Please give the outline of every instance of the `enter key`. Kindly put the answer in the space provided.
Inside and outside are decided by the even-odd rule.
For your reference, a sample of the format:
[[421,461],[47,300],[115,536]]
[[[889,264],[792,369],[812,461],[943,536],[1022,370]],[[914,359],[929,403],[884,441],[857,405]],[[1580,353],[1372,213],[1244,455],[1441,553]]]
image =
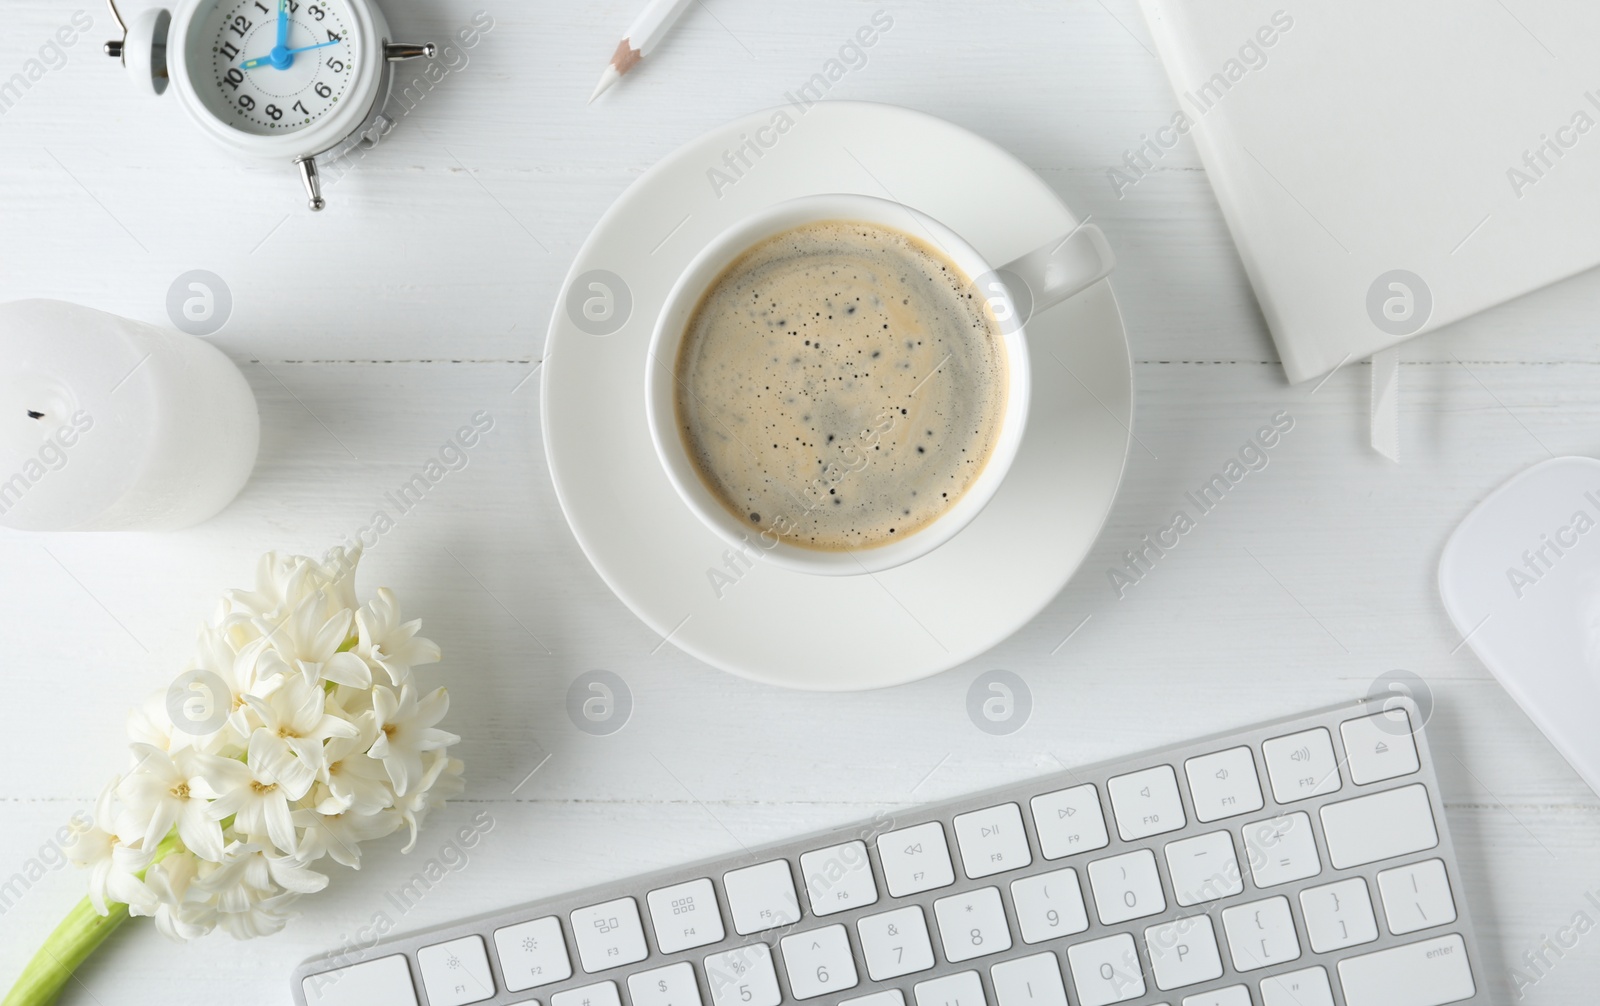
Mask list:
[[1343,960],[1337,966],[1347,1006],[1442,1006],[1471,998],[1477,992],[1461,935],[1452,934],[1407,945]]

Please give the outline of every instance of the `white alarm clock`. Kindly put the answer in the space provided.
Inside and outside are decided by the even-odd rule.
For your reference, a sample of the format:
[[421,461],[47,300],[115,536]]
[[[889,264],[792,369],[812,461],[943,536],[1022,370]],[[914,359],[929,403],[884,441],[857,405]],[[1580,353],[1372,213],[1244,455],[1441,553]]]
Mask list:
[[113,0],[107,0],[125,38],[105,44],[106,54],[120,58],[143,92],[160,96],[170,85],[191,117],[212,139],[243,156],[292,164],[298,170],[313,211],[324,208],[316,158],[337,156],[360,144],[372,147],[395,122],[388,114],[394,61],[434,56],[434,46],[393,43],[383,13],[369,0],[180,0],[174,11],[149,10],[128,23],[123,20]]

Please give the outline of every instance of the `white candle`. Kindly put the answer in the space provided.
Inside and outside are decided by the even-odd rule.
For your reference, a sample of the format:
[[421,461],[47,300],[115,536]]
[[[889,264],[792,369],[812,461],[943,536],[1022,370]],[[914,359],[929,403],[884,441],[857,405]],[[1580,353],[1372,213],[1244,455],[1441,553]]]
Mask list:
[[253,470],[259,444],[259,418],[254,396],[239,370],[219,349],[201,339],[75,305],[55,301],[33,300],[0,305],[0,526],[29,531],[173,530],[198,524],[216,514],[236,496]]

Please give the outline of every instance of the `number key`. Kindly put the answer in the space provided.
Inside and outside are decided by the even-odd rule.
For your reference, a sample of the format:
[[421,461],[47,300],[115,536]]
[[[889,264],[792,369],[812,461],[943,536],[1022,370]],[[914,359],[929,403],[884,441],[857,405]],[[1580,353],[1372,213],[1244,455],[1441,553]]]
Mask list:
[[953,963],[1007,950],[1011,947],[1011,939],[998,888],[988,887],[936,900],[934,907],[946,959]]
[[706,957],[704,961],[705,970],[714,1006],[779,1006],[782,996],[778,985],[769,947],[763,943],[753,943]]
[[1143,848],[1134,852],[1093,862],[1087,866],[1093,895],[1102,924],[1112,925],[1161,912],[1167,908],[1153,851]]
[[1012,898],[1024,943],[1032,944],[1086,930],[1089,924],[1077,873],[1068,868],[1013,881],[1011,885]]
[[782,938],[780,944],[793,998],[803,1000],[852,988],[859,983],[846,930],[841,924]]
[[632,1006],[701,1006],[701,998],[692,965],[686,961],[629,976],[628,985]]
[[868,973],[874,981],[881,981],[932,968],[935,962],[924,914],[919,906],[910,906],[857,920],[857,928]]

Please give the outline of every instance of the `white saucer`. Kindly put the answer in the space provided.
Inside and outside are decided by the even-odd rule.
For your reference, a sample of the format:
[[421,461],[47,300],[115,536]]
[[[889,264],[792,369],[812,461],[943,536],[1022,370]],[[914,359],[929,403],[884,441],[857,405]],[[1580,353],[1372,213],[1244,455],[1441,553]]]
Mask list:
[[[878,575],[817,577],[762,565],[730,567],[727,546],[682,504],[654,453],[645,413],[646,349],[668,289],[695,253],[723,230],[755,209],[810,193],[855,192],[897,199],[944,221],[998,266],[1070,231],[1079,222],[1045,183],[1006,151],[943,120],[894,106],[836,101],[782,110],[794,124],[783,134],[770,127],[780,110],[759,113],[715,130],[673,153],[635,182],[605,214],[577,256],[551,323],[542,378],[542,417],[546,449],[558,498],[579,543],[606,583],[651,628],[688,653],[730,673],[772,684],[816,690],[866,689],[911,681],[956,666],[1004,640],[1052,600],[1089,552],[1112,505],[1126,462],[1132,419],[1131,359],[1119,308],[1106,281],[1028,323],[1034,379],[1031,422],[1011,473],[989,506],[959,535],[930,555]],[[590,329],[620,328],[605,336],[579,328],[584,300],[602,317],[611,296],[619,311],[612,321],[585,321]]]

